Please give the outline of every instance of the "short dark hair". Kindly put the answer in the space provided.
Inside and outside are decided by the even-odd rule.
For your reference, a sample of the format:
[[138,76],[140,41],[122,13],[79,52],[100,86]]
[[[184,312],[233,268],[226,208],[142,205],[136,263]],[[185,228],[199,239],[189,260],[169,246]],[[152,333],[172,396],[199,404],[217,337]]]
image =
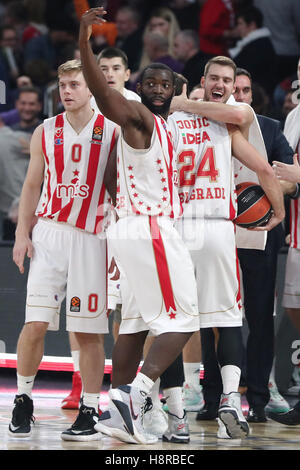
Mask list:
[[248,25],[253,22],[256,24],[257,28],[261,28],[262,27],[264,22],[264,18],[263,14],[259,9],[254,6],[249,6],[243,9],[242,9],[237,13],[236,17],[238,18],[242,18],[245,22]]
[[250,72],[243,68],[239,68],[239,66],[236,70],[236,76],[239,76],[244,75],[248,77],[251,83],[252,83],[252,77],[250,73]]
[[174,86],[175,84],[175,77],[174,73],[172,69],[166,65],[162,63],[151,63],[145,67],[141,73],[139,80],[140,83],[142,83],[146,71],[150,69],[151,70],[165,70],[169,72],[172,78],[173,84]]
[[188,87],[188,80],[182,75],[175,72],[174,71],[175,81],[175,89],[174,96],[176,96],[181,95],[183,87],[183,86],[185,83]]
[[43,101],[42,100],[42,95],[40,89],[36,87],[32,86],[27,86],[23,87],[22,86],[19,90],[18,88],[17,98],[18,100],[22,93],[35,93],[37,96],[39,102]]
[[120,57],[126,69],[128,69],[128,58],[125,52],[122,50],[118,48],[114,47],[107,47],[101,51],[97,57],[97,64],[99,65],[101,59],[103,58],[112,59],[110,58]]

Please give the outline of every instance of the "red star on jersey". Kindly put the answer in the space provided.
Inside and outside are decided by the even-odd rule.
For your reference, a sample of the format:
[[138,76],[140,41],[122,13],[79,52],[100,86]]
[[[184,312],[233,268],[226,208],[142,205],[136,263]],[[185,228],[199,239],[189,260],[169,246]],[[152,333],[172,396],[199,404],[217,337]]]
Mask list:
[[176,313],[172,312],[169,314],[170,319],[176,319]]
[[135,198],[138,197],[138,193],[134,193],[133,195]]
[[166,199],[168,198],[164,197],[162,199],[164,202],[168,200]]
[[163,191],[166,192],[167,191],[167,187],[163,187]]
[[130,164],[130,166],[128,166],[128,170],[131,171],[133,170],[133,168]]
[[162,183],[166,182],[166,178],[162,178],[161,181]]
[[161,164],[161,160],[159,158],[156,162],[157,164]]
[[134,179],[134,175],[130,175],[129,177],[130,179]]
[[79,171],[77,169],[73,171],[74,176],[78,176],[79,175]]
[[135,184],[131,184],[131,188],[135,189],[134,188],[137,186]]
[[163,173],[163,169],[161,167],[159,170],[160,173]]

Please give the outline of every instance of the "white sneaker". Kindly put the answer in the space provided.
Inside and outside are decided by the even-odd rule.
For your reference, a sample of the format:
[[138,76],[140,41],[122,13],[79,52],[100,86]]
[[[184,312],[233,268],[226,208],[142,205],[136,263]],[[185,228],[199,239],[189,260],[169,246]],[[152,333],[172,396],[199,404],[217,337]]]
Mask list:
[[113,403],[119,412],[123,420],[126,429],[130,435],[134,438],[137,443],[146,444],[153,444],[158,442],[158,438],[152,435],[146,434],[143,426],[143,422],[146,399],[146,393],[136,388],[129,385],[121,385],[120,387],[109,390],[109,395]]
[[276,413],[284,413],[289,411],[290,407],[288,403],[282,396],[279,392],[276,383],[273,381],[271,379],[268,385],[270,394],[270,399],[265,409],[266,411],[270,411]]
[[156,406],[152,404],[152,400],[147,396],[147,401],[145,406],[144,415],[144,428],[146,433],[152,434],[158,437],[158,438],[162,438],[162,436],[168,427],[168,418],[166,412],[162,408],[162,406]]
[[116,409],[110,408],[101,414],[98,423],[94,427],[97,431],[108,436],[116,438],[124,442],[136,444],[136,440],[129,434],[125,428],[123,421],[119,413]]
[[241,398],[240,393],[236,392],[232,392],[230,393],[221,395],[220,405],[218,411],[218,417],[223,423],[230,438],[237,439],[248,436],[249,432],[249,426],[243,414],[241,406]]
[[204,400],[202,390],[202,386],[200,385],[196,387],[193,385],[185,382],[183,386],[183,395],[184,409],[187,411],[193,411],[197,412],[202,410],[204,406]]
[[189,428],[187,417],[185,411],[183,418],[179,418],[175,415],[168,412],[168,427],[167,431],[163,434],[162,439],[163,441],[175,443],[189,443],[190,439]]

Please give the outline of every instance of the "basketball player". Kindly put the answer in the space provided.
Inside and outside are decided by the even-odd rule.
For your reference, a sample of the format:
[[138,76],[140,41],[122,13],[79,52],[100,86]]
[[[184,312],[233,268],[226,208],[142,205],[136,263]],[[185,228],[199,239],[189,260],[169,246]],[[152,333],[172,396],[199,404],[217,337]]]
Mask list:
[[[140,97],[134,92],[125,88],[126,83],[130,77],[130,71],[128,67],[128,59],[125,53],[120,49],[113,47],[107,47],[97,56],[97,62],[104,74],[108,84],[113,88],[119,91],[125,98],[140,101]],[[79,366],[79,345],[74,335],[71,331],[69,335],[71,351],[74,367],[74,372],[72,378],[72,389],[70,393],[62,402],[62,409],[77,409],[79,404],[82,388]],[[118,334],[119,326],[121,320],[119,286],[119,281],[114,281],[109,277],[108,284],[108,308],[113,310],[113,336],[116,338]],[[100,112],[95,101],[94,96],[91,99],[91,106],[96,112]]]
[[[141,369],[131,384],[121,380],[120,386],[110,390],[109,395],[120,414],[120,428],[124,430],[123,421],[128,431],[128,437],[138,442],[148,444],[157,440],[144,434],[142,422],[146,398],[156,380],[180,353],[191,334],[199,328],[196,287],[191,259],[185,246],[172,224],[180,212],[178,196],[173,180],[173,158],[172,145],[166,122],[170,104],[174,91],[174,76],[172,71],[162,64],[151,64],[142,75],[140,89],[142,104],[132,100],[128,101],[119,93],[108,86],[102,71],[98,69],[89,42],[91,24],[102,22],[103,8],[99,7],[86,11],[81,20],[79,42],[85,77],[99,107],[104,115],[122,127],[118,143],[118,164],[117,209],[119,220],[110,230],[109,239],[117,263],[135,297],[141,317],[133,319],[127,317],[123,310],[119,338],[114,348],[120,348],[125,366],[124,375],[135,374],[141,357],[145,339],[149,329],[156,336]],[[124,310],[124,285],[122,285],[122,297]]]
[[[237,159],[257,173],[260,183],[273,205],[275,218],[265,228],[269,230],[284,218],[284,210],[282,192],[278,183],[272,175],[272,168],[244,138],[241,133],[231,127],[203,117],[183,112],[174,112],[168,119],[174,139],[178,170],[179,194],[183,208],[183,217],[178,223],[178,229],[189,247],[195,267],[198,290],[198,302],[200,317],[200,328],[218,328],[219,337],[217,353],[221,370],[223,389],[218,413],[219,425],[218,437],[239,438],[248,435],[249,427],[242,413],[240,397],[238,390],[241,370],[242,344],[241,328],[242,322],[242,309],[239,286],[238,265],[236,250],[234,220],[236,213],[235,189],[232,152]],[[203,83],[204,89],[204,101],[208,101],[216,95],[216,101],[221,96],[225,103],[232,92],[236,70],[235,64],[229,58],[218,57],[210,60],[206,65]],[[208,110],[211,103],[204,103],[204,107]]]
[[[15,437],[26,437],[30,435],[33,410],[32,390],[36,374],[43,355],[44,339],[47,330],[57,330],[59,326],[59,314],[62,301],[66,295],[67,331],[73,331],[80,346],[80,368],[82,376],[84,391],[78,416],[72,427],[62,433],[62,438],[66,440],[98,440],[102,436],[93,428],[99,417],[98,412],[99,397],[104,369],[103,335],[108,332],[108,322],[106,312],[106,240],[96,235],[104,229],[103,205],[106,188],[104,183],[109,180],[106,169],[115,141],[116,126],[94,111],[90,105],[91,94],[84,79],[80,60],[71,60],[58,67],[59,91],[65,112],[45,121],[37,128],[32,137],[30,162],[21,197],[19,218],[12,258],[23,274],[25,255],[31,258],[28,278],[25,323],[18,341],[17,354],[18,358],[17,377],[18,392],[8,433]],[[31,242],[30,235],[31,225],[34,215],[39,219],[33,230]]]

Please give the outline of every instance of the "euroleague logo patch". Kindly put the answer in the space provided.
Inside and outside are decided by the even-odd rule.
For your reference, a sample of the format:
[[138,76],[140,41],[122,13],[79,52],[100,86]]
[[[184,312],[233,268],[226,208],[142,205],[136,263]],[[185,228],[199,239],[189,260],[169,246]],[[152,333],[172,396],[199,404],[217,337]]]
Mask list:
[[94,126],[92,138],[92,142],[97,143],[102,143],[103,133],[103,128],[100,126],[96,126],[95,128]]
[[72,297],[70,303],[70,311],[73,312],[80,312],[80,304],[81,302],[79,297],[75,296],[76,297]]

